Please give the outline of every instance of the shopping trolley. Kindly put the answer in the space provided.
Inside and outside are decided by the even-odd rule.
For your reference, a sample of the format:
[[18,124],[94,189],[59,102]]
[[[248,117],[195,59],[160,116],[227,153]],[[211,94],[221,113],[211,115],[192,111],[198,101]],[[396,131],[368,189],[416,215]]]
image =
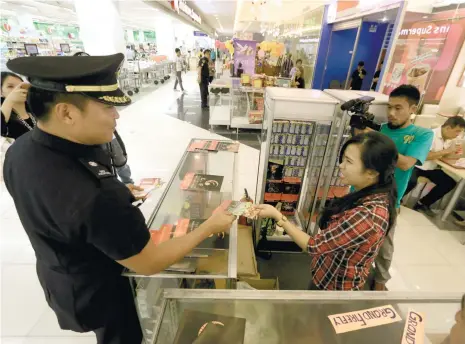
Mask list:
[[141,82],[137,62],[128,61],[126,65],[121,69],[118,78],[119,84],[121,89],[126,92],[130,97],[135,93],[139,92],[141,86]]

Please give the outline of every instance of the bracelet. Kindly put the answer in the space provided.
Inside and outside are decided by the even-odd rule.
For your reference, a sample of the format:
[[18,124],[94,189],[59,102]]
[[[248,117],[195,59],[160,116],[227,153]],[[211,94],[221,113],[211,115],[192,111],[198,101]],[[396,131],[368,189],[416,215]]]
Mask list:
[[277,226],[282,227],[283,227],[285,222],[287,222],[287,218],[283,215],[281,213],[281,218],[278,222],[277,220]]

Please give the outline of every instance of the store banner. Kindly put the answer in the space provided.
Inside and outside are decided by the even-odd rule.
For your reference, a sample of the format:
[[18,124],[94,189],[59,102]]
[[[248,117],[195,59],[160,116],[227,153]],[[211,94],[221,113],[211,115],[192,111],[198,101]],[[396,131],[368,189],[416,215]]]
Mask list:
[[455,11],[447,11],[434,14],[425,19],[424,13],[407,12],[396,43],[392,61],[389,67],[382,92],[389,95],[397,86],[404,84],[410,84],[416,86],[424,96],[424,103],[437,103],[441,98],[452,70],[465,38],[465,8],[458,11],[457,18]]
[[255,61],[257,41],[233,39],[234,49],[234,73],[236,74],[240,63],[244,73],[251,75],[253,75],[255,71]]

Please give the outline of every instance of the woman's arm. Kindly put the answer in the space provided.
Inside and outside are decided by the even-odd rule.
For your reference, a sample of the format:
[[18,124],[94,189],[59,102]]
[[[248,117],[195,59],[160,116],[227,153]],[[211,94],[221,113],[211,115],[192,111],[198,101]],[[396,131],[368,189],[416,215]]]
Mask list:
[[9,122],[13,108],[13,103],[6,98],[3,102],[1,106],[2,125],[2,126]]

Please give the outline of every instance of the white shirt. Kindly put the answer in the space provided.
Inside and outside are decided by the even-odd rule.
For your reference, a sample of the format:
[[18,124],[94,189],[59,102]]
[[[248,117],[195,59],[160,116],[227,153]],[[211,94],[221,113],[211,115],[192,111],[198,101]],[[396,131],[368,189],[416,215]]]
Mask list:
[[[432,130],[434,135],[432,146],[430,150],[432,152],[438,152],[448,148],[452,145],[454,141],[452,140],[444,140],[442,136],[442,133],[441,128],[443,127],[439,127]],[[432,160],[428,160],[421,166],[415,166],[423,170],[432,170],[436,168],[437,168],[437,163],[436,163]]]
[[176,71],[178,72],[182,72],[183,68],[183,57],[181,56],[177,56],[177,54],[175,58],[176,66]]

